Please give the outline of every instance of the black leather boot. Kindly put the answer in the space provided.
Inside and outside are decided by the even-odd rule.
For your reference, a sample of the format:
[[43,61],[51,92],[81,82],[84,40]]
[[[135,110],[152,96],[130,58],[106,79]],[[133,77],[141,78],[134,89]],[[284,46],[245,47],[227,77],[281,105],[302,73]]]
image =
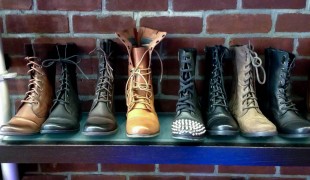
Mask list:
[[99,58],[99,71],[98,75],[96,91],[94,100],[85,125],[83,130],[83,134],[88,135],[107,135],[115,133],[117,130],[117,123],[113,113],[114,113],[113,97],[114,87],[114,81],[113,70],[111,64],[111,56],[114,55],[116,46],[114,42],[110,40],[102,40],[100,43],[100,47],[97,51]]
[[234,135],[238,134],[238,126],[236,122],[229,112],[228,108],[226,92],[225,92],[223,79],[222,60],[225,55],[229,55],[229,51],[226,47],[222,46],[216,46],[212,47],[205,47],[206,63],[206,75],[207,85],[206,89],[207,97],[206,121],[207,133],[211,135]]
[[301,117],[298,113],[298,111],[293,103],[290,98],[290,93],[288,89],[290,82],[290,72],[294,65],[295,55],[292,54],[285,51],[272,48],[265,49],[265,57],[267,74],[266,93],[266,102],[264,110],[266,114],[271,121],[276,124],[279,134],[283,136],[293,138],[306,137],[310,137],[310,122]]
[[172,123],[172,137],[177,139],[194,140],[199,140],[204,138],[206,130],[202,118],[201,113],[199,108],[198,99],[195,86],[195,66],[196,56],[197,52],[196,49],[189,48],[187,49],[180,49],[179,52],[180,80],[179,99],[177,103],[176,116]]
[[74,132],[79,130],[80,101],[79,101],[77,89],[77,79],[76,74],[77,60],[76,56],[77,48],[75,44],[68,44],[66,45],[57,45],[59,55],[59,59],[53,59],[45,60],[44,65],[48,66],[55,63],[61,63],[61,68],[60,83],[58,91],[56,93],[56,98],[54,99],[54,103],[50,111],[50,115],[41,128],[41,133],[59,133]]

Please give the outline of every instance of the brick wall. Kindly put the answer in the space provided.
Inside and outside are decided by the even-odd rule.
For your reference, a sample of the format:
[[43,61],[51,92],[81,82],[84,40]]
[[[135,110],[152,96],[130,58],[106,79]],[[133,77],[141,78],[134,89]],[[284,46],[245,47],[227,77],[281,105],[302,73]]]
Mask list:
[[[177,49],[183,47],[193,47],[198,48],[199,52],[196,75],[198,92],[203,95],[202,86],[204,73],[203,48],[207,45],[223,44],[227,46],[234,44],[242,44],[250,42],[254,45],[257,52],[262,55],[264,48],[271,46],[290,51],[298,55],[293,75],[292,89],[294,100],[300,109],[304,109],[307,86],[307,76],[310,65],[310,0],[167,0],[48,0],[0,0],[0,30],[3,40],[4,51],[12,64],[10,71],[18,72],[18,77],[8,81],[10,90],[12,103],[18,106],[20,101],[27,89],[28,80],[26,63],[23,59],[23,44],[28,43],[42,43],[46,42],[55,43],[75,42],[79,47],[82,60],[80,65],[89,78],[89,81],[79,75],[79,89],[80,97],[83,102],[83,110],[88,112],[93,97],[97,68],[97,61],[95,57],[88,56],[88,52],[97,47],[99,38],[107,38],[116,39],[114,32],[130,27],[141,26],[146,26],[168,32],[168,36],[157,49],[162,56],[164,67],[164,76],[163,81],[159,83],[160,71],[160,64],[154,57],[153,69],[157,111],[175,111],[176,96],[178,89],[178,72]],[[245,167],[223,166],[144,165],[67,164],[44,164],[38,165],[28,164],[21,167],[28,174],[42,175],[41,179],[79,179],[99,177],[109,179],[137,179],[147,177],[154,179],[161,177],[168,179],[226,179],[231,176],[243,179],[276,179],[280,177],[287,179],[310,179],[310,168],[286,167]],[[116,84],[116,93],[117,111],[125,111],[124,89],[127,76],[127,63],[124,52],[115,60]],[[230,61],[225,63],[226,88],[230,85],[229,77],[231,73],[229,66]]]

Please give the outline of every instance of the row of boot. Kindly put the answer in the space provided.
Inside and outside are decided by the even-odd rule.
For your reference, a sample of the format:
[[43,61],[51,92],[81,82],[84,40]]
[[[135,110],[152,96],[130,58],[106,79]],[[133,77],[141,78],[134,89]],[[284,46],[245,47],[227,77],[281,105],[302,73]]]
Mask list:
[[[179,98],[177,105],[175,118],[172,123],[172,137],[177,139],[196,140],[200,140],[204,138],[206,134],[220,136],[237,135],[240,131],[243,136],[250,137],[265,137],[277,135],[278,132],[281,136],[292,138],[301,138],[310,136],[310,122],[301,116],[295,106],[290,97],[289,88],[291,71],[294,66],[295,56],[291,53],[282,50],[271,48],[265,49],[265,63],[266,73],[262,65],[262,61],[254,51],[252,45],[245,45],[241,46],[233,46],[229,48],[223,46],[205,47],[206,71],[206,79],[203,103],[200,103],[195,88],[195,75],[196,49],[188,48],[179,50],[180,81]],[[232,69],[234,70],[232,83],[230,100],[228,101],[224,86],[223,73],[223,60],[231,60],[233,63]],[[264,84],[264,96],[260,102],[262,108],[260,110],[256,93],[255,82],[256,78],[259,84]],[[262,74],[260,77],[259,69]]]

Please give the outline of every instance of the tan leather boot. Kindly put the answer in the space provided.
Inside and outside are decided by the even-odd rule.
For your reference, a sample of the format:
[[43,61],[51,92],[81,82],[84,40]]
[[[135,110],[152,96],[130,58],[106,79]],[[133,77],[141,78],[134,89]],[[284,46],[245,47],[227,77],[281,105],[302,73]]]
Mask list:
[[155,111],[154,104],[154,97],[152,83],[151,60],[151,55],[154,48],[165,36],[167,32],[159,32],[159,31],[143,27],[137,29],[131,29],[116,33],[117,35],[127,48],[129,58],[128,62],[129,78],[127,82],[125,91],[126,91],[127,114],[126,131],[128,137],[153,137],[159,134],[160,130],[160,127],[157,115]]
[[[230,109],[232,113],[238,122],[241,130],[241,133],[245,136],[253,137],[264,136],[272,136],[277,134],[275,125],[270,122],[262,113],[258,105],[256,96],[255,83],[255,75],[259,83],[263,84],[265,81],[265,72],[262,66],[262,62],[257,55],[248,44],[243,46],[235,46],[231,48],[234,54],[233,63],[234,61],[234,71],[232,87],[232,95],[229,104]],[[258,75],[258,68],[262,68],[262,72],[264,73],[264,79],[262,82]]]
[[0,134],[5,135],[29,135],[34,134],[39,132],[41,126],[46,119],[49,113],[51,107],[54,94],[55,67],[56,66],[52,66],[48,68],[42,67],[42,61],[49,56],[51,52],[55,47],[55,45],[49,44],[38,44],[32,45],[30,44],[25,46],[26,52],[27,57],[24,59],[28,60],[28,65],[30,69],[28,72],[30,74],[30,78],[28,87],[29,89],[24,99],[21,101],[22,103],[16,115],[6,124],[2,126],[1,125]]

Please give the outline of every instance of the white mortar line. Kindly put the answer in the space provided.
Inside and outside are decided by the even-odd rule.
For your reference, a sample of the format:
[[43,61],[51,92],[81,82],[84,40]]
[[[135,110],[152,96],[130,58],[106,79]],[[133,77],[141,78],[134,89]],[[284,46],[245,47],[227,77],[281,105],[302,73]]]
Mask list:
[[72,13],[69,12],[68,15],[68,20],[69,32],[71,35],[72,37],[74,34],[73,21],[73,17]]
[[108,11],[106,9],[106,0],[103,0],[101,1],[102,5],[102,12]]
[[203,11],[202,18],[202,22],[203,20],[202,25],[202,30],[201,34],[204,35],[208,34],[207,33],[207,14],[204,12]]
[[159,166],[160,168],[159,164],[155,164],[155,171],[153,172],[157,173],[161,172],[159,170]]
[[236,6],[238,10],[242,9],[242,0],[237,0],[237,6]]
[[32,4],[33,7],[32,8],[33,12],[37,12],[38,8],[37,4],[37,0],[33,0],[33,6]]
[[305,9],[309,11],[310,9],[310,0],[307,0],[306,3],[306,8]]
[[6,16],[4,15],[2,15],[3,27],[3,31],[2,36],[3,38],[4,34],[7,34],[7,30],[6,21]]
[[277,31],[275,31],[277,19],[277,14],[274,10],[271,15],[272,24],[270,32],[271,35],[275,35],[273,34]]
[[298,49],[299,43],[298,38],[295,38],[293,44],[293,55],[294,53],[297,57],[298,56],[297,47]]
[[277,176],[281,174],[280,170],[280,166],[275,166],[276,171],[275,174]]
[[168,12],[169,14],[173,14],[174,11],[173,6],[173,0],[168,0]]

